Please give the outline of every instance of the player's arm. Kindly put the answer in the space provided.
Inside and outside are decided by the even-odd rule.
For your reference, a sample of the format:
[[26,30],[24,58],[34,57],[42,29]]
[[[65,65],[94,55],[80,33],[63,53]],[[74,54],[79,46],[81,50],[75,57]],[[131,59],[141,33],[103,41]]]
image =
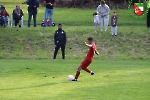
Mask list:
[[92,47],[92,45],[88,44],[85,42],[84,41],[84,45],[86,45],[88,47]]
[[95,52],[98,56],[99,54],[99,53],[95,48]]

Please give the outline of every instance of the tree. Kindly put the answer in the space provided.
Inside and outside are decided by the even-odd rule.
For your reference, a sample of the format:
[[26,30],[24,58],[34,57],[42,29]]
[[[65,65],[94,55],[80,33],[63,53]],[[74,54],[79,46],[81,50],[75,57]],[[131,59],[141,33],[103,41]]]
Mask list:
[[[89,8],[94,7],[95,7],[100,4],[100,0],[55,0],[56,2],[56,6],[63,7],[75,7],[73,8],[78,7],[91,7]],[[128,2],[131,0],[105,0],[106,2],[110,7],[111,8],[115,8],[113,7],[118,6],[120,8],[127,8],[128,4]],[[142,2],[145,0],[133,0],[134,2],[138,2],[142,1]],[[39,3],[42,4],[43,4],[43,1],[45,0],[39,0]]]

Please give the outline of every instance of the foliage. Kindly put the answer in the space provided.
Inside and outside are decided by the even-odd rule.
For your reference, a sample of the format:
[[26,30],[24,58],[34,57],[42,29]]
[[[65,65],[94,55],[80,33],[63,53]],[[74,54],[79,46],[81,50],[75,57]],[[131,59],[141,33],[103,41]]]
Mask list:
[[[100,3],[101,0],[56,0],[56,6],[59,7],[78,7],[83,8],[84,7],[89,8],[93,8],[97,7]],[[128,5],[128,2],[131,1],[131,0],[105,0],[106,2],[110,7],[111,8],[116,8],[119,7],[117,8],[127,9]],[[132,3],[137,2],[141,2],[144,0],[132,0],[134,2]],[[39,1],[42,5],[43,1],[43,0],[39,0]]]

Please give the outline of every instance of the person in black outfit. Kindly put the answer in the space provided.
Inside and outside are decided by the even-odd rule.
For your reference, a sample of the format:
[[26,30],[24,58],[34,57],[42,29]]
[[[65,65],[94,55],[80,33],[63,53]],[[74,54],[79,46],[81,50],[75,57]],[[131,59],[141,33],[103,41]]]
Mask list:
[[28,27],[30,27],[30,24],[32,16],[33,16],[34,23],[34,27],[36,27],[36,21],[37,9],[39,6],[38,0],[28,0],[27,3],[29,5],[28,8]]
[[66,33],[63,29],[62,31],[62,25],[60,24],[58,24],[58,30],[56,30],[54,36],[54,40],[55,48],[53,60],[54,59],[55,61],[57,53],[60,47],[61,47],[62,54],[62,58],[64,61],[65,57],[65,52],[66,38]]
[[150,8],[148,8],[147,19],[147,27],[150,28]]
[[23,11],[21,10],[19,4],[18,6],[17,4],[16,9],[13,10],[13,20],[15,20],[15,25],[16,27],[18,23],[19,25],[20,28],[22,26],[19,24],[19,20],[21,20],[21,18],[23,15]]

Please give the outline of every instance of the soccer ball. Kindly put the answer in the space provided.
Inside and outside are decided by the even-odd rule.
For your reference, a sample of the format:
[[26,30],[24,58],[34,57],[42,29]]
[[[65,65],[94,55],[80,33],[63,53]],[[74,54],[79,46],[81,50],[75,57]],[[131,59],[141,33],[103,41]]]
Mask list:
[[68,78],[69,81],[71,81],[75,78],[74,77],[73,75],[69,75]]

